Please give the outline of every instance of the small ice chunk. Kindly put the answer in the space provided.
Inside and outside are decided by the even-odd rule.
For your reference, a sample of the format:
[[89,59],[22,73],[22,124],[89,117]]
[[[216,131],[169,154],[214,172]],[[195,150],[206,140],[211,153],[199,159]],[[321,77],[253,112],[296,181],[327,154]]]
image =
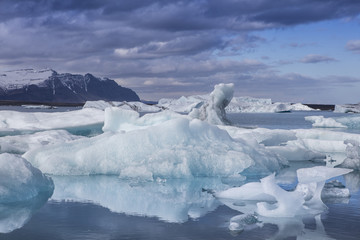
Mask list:
[[229,228],[230,231],[234,231],[239,232],[246,230],[249,230],[258,227],[258,225],[256,224],[260,223],[257,218],[256,215],[252,214],[242,214],[233,217],[230,219]]

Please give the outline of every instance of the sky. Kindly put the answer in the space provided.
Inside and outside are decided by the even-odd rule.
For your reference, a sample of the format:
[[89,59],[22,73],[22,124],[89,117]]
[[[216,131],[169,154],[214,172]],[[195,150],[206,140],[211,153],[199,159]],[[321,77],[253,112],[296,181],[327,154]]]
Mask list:
[[235,83],[235,96],[246,96],[270,98],[274,101],[332,104],[353,103],[360,103],[360,1],[356,0],[184,0],[33,0],[0,0],[0,69],[10,69],[31,68],[38,69],[51,68],[60,73],[66,72],[83,74],[90,73],[99,77],[108,77],[115,80],[122,86],[132,88],[143,100],[154,100],[209,93],[217,83]]

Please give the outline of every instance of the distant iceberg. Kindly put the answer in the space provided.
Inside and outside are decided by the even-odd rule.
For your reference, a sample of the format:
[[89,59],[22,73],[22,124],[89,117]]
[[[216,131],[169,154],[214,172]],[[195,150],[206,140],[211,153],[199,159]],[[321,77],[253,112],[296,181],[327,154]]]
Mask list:
[[111,101],[97,100],[99,101],[88,101],[84,104],[83,108],[93,108],[97,109],[104,110],[109,107],[117,107],[123,109],[129,110],[133,110],[139,112],[157,112],[162,110],[164,109],[156,105],[151,105],[145,104],[141,102],[129,102],[125,101],[121,102]]
[[[271,113],[275,112],[298,111],[312,111],[316,110],[300,103],[293,104],[289,103],[272,103],[271,99],[258,98],[248,97],[233,97],[231,101],[225,109],[226,112],[231,113],[238,113],[242,112],[249,113]],[[194,109],[200,108],[203,104],[209,101],[210,95],[197,95],[195,96],[182,97],[178,99],[160,99],[158,105],[167,109],[177,112],[189,113]]]
[[348,115],[350,116],[331,118],[326,118],[323,116],[308,116],[304,119],[313,123],[312,125],[313,127],[332,128],[343,128],[356,129],[360,129],[360,116],[356,115]]
[[360,113],[360,103],[356,104],[349,104],[339,105],[335,105],[335,107],[334,112],[341,113]]

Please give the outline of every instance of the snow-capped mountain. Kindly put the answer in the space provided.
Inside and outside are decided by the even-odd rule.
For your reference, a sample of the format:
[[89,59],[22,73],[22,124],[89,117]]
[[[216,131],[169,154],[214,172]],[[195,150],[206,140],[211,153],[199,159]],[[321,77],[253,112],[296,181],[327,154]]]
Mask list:
[[89,100],[125,101],[138,101],[140,100],[138,96],[133,90],[122,87],[113,80],[106,78],[98,78],[88,73],[84,75],[65,73],[60,74],[51,69],[39,70],[39,71],[32,69],[19,69],[21,70],[3,71],[0,72],[0,100],[18,101],[58,103],[83,103]]

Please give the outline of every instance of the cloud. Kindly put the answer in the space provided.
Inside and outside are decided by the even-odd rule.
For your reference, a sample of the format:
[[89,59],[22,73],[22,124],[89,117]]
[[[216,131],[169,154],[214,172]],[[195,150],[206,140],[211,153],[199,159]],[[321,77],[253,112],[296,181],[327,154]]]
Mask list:
[[306,56],[301,59],[300,62],[305,63],[312,63],[329,62],[336,61],[336,59],[326,56],[313,54],[312,54],[310,54]]
[[355,53],[356,53],[360,54],[360,40],[352,40],[348,41],[346,45],[346,49]]
[[[300,86],[309,82],[310,78],[278,75],[274,74],[272,67],[259,61],[245,59],[244,54],[255,52],[259,45],[266,44],[268,40],[260,37],[259,30],[276,29],[284,29],[290,26],[340,18],[350,18],[358,15],[360,11],[360,2],[351,0],[293,0],[289,1],[277,0],[226,0],[222,1],[214,0],[90,0],[84,1],[62,0],[0,0],[0,67],[7,66],[42,68],[49,67],[62,72],[85,73],[90,72],[99,76],[105,76],[117,79],[123,84],[145,94],[158,91],[166,95],[190,92],[208,92],[216,82],[234,82],[244,87],[241,91],[253,91],[257,93],[263,91],[281,89],[284,84],[291,83],[291,86]],[[301,60],[305,62],[327,62],[336,60],[327,56],[310,55]],[[349,41],[346,48],[357,53],[355,42]],[[293,43],[292,47],[302,48],[302,43]],[[273,62],[277,60],[275,54],[270,57]],[[269,54],[264,52],[258,56]],[[270,60],[266,56],[262,60]]]

